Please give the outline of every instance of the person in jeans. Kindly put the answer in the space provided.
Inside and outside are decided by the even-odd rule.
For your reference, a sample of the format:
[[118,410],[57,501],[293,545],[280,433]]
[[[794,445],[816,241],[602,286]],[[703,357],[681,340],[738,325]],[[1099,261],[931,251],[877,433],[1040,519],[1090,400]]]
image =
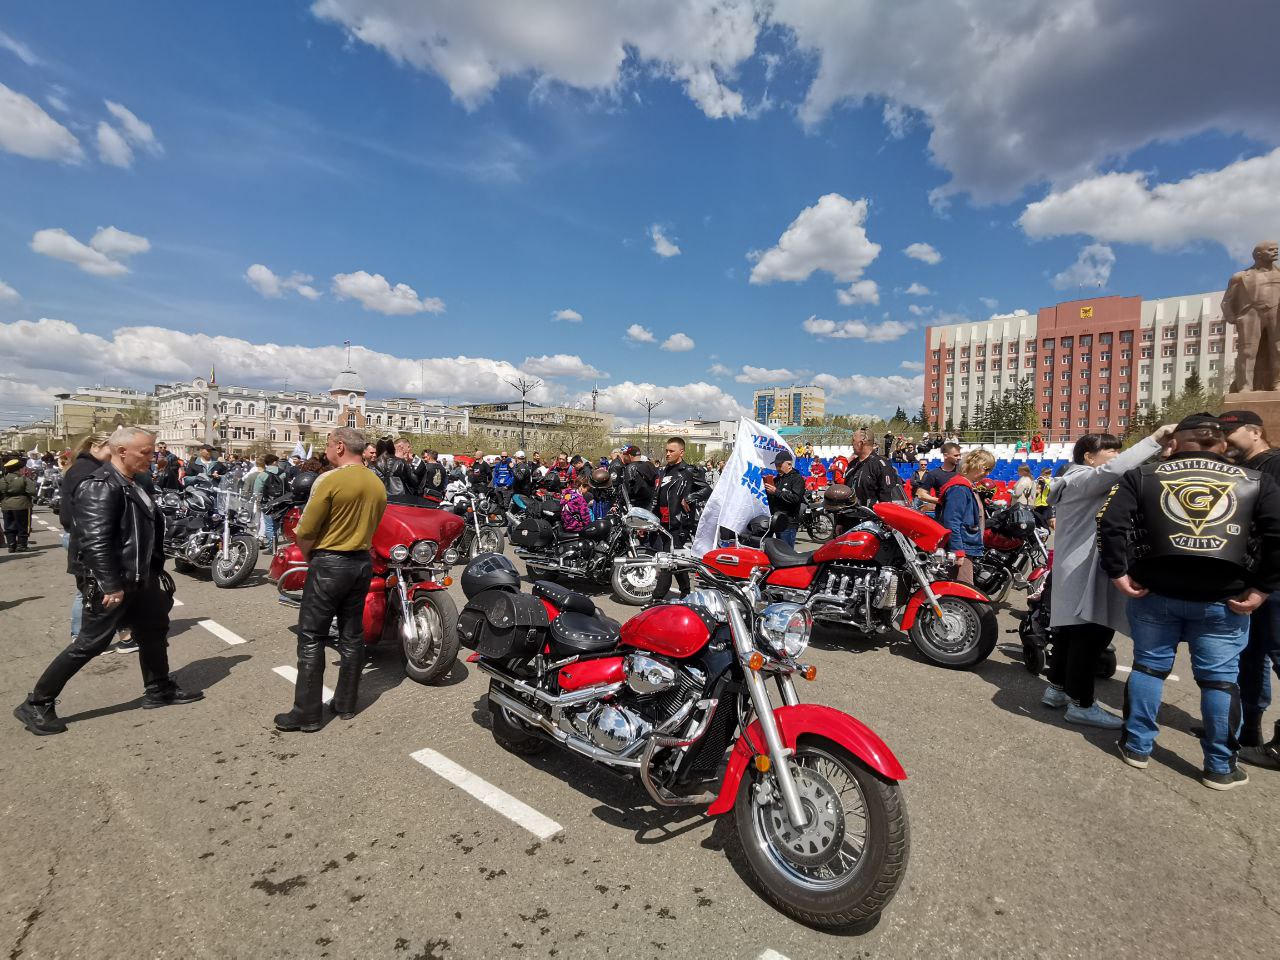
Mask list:
[[78,586],[85,599],[83,623],[76,639],[54,658],[14,714],[30,732],[39,736],[66,732],[66,723],[56,716],[55,701],[69,680],[92,659],[106,650],[119,628],[130,627],[137,645],[145,692],[141,707],[148,709],[202,700],[203,692],[182,690],[170,678],[166,644],[172,605],[172,582],[163,571],[163,515],[135,478],[147,474],[155,436],[142,428],[121,426],[110,437],[111,458],[80,484],[76,492],[69,553],[74,559]]
[[1129,599],[1128,610],[1135,661],[1125,689],[1125,723],[1118,749],[1125,764],[1145,769],[1159,730],[1157,719],[1165,678],[1169,675],[1180,643],[1187,642],[1195,680],[1201,689],[1203,772],[1199,782],[1215,790],[1229,790],[1248,782],[1248,774],[1236,764],[1241,720],[1239,658],[1247,643],[1250,616],[1280,584],[1280,486],[1268,475],[1230,463],[1223,455],[1227,446],[1220,422],[1209,414],[1194,414],[1177,424],[1172,452],[1168,460],[1128,470],[1113,490],[1097,521],[1101,570]]
[[[1280,770],[1280,721],[1276,721],[1272,740],[1263,742],[1262,719],[1272,700],[1270,674],[1274,671],[1280,678],[1280,599],[1273,595],[1252,614],[1247,647],[1241,655],[1239,681],[1243,712],[1243,724],[1239,739],[1241,745],[1240,758],[1248,763]],[[1220,415],[1230,454],[1246,467],[1268,474],[1280,484],[1280,449],[1273,448],[1257,412],[1242,410],[1225,412]]]
[[345,720],[354,716],[364,658],[362,624],[364,602],[372,578],[371,539],[387,507],[387,491],[376,472],[363,468],[362,452],[368,444],[364,435],[354,428],[341,427],[330,433],[325,450],[326,459],[337,468],[320,475],[312,486],[310,496],[295,532],[295,544],[309,564],[298,620],[298,672],[293,709],[274,717],[277,730],[313,732],[322,728],[324,644],[335,616],[338,622],[340,667],[331,709]]
[[764,482],[770,513],[785,515],[786,525],[776,534],[779,538],[794,548],[798,530],[800,517],[806,494],[804,478],[794,467],[792,453],[783,449],[775,457],[776,476],[766,476]]
[[1063,520],[1056,533],[1051,587],[1050,626],[1053,632],[1054,650],[1041,703],[1053,709],[1067,707],[1064,719],[1069,723],[1119,730],[1124,720],[1096,703],[1094,695],[1097,663],[1101,654],[1112,641],[1116,632],[1127,631],[1126,598],[1099,572],[1096,517],[1113,485],[1127,472],[1155,456],[1174,431],[1172,425],[1166,425],[1122,453],[1120,438],[1106,433],[1085,434],[1076,441],[1070,465],[1052,486],[1052,506]]

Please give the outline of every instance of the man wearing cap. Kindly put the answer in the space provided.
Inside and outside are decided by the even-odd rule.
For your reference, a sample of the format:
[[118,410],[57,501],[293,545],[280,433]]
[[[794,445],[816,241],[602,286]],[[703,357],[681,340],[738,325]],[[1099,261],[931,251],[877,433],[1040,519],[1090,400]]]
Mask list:
[[844,482],[853,489],[857,502],[868,508],[881,501],[905,501],[901,478],[890,464],[878,454],[874,437],[864,429],[854,432],[853,441],[856,460],[849,465]]
[[629,445],[621,451],[620,458],[622,466],[620,481],[615,480],[615,489],[621,489],[628,505],[649,510],[653,509],[656,497],[658,474],[654,465],[646,460],[639,459],[641,454],[640,448],[635,445]]
[[1127,607],[1135,658],[1125,691],[1125,724],[1118,749],[1125,764],[1145,769],[1159,730],[1157,719],[1164,683],[1172,668],[1179,643],[1187,642],[1195,678],[1201,690],[1203,771],[1199,782],[1215,790],[1228,790],[1248,782],[1248,775],[1236,765],[1241,718],[1239,659],[1248,639],[1249,617],[1280,584],[1280,487],[1269,475],[1228,462],[1222,423],[1207,412],[1186,417],[1175,428],[1169,458],[1126,471],[1097,518],[1100,568],[1129,599]]
[[3,531],[9,554],[27,549],[31,522],[31,509],[37,490],[36,481],[22,473],[22,461],[14,457],[3,464],[3,474],[0,478],[0,508],[3,512]]
[[[1262,719],[1271,702],[1270,674],[1273,670],[1280,678],[1280,600],[1273,594],[1251,615],[1248,643],[1240,658],[1239,682],[1243,714],[1243,724],[1239,739],[1241,746],[1240,759],[1256,765],[1280,770],[1280,721],[1276,722],[1273,736],[1269,742],[1263,742]],[[1271,446],[1260,417],[1253,411],[1227,411],[1219,416],[1231,455],[1245,467],[1270,476],[1280,485],[1280,451]]]
[[[684,462],[686,444],[683,438],[674,436],[669,438],[665,446],[666,466],[658,478],[657,496],[656,500],[659,518],[672,535],[672,545],[676,548],[685,546],[692,537],[695,528],[694,507],[707,501],[711,492],[701,472]],[[672,573],[667,570],[659,570],[652,599],[656,602],[663,600],[671,587]],[[687,595],[691,588],[688,571],[681,571],[674,574],[683,595]]]
[[778,532],[778,536],[790,545],[794,547],[798,530],[801,507],[805,498],[805,484],[803,476],[794,469],[793,457],[789,451],[783,450],[776,455],[774,463],[777,470],[777,477],[769,476],[764,479],[770,512],[784,515],[787,521],[786,526]]
[[528,463],[524,450],[518,450],[515,455],[515,459],[512,467],[513,479],[512,493],[527,499],[534,494],[535,474],[534,468]]

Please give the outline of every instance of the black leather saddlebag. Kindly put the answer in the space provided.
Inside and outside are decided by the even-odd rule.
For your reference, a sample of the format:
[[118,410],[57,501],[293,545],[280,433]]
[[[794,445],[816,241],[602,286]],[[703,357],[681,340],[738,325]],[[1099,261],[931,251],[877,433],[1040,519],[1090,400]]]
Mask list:
[[510,538],[513,545],[527,549],[542,549],[550,545],[553,539],[553,525],[541,517],[527,516],[510,531]]
[[488,659],[508,659],[534,656],[547,639],[549,620],[546,608],[540,599],[529,595],[498,590],[486,590],[467,602],[457,618],[460,644]]

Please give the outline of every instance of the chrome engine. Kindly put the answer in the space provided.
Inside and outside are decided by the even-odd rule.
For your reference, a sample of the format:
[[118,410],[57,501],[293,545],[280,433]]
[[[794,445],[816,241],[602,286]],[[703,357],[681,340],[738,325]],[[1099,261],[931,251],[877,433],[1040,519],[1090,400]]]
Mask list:
[[652,726],[636,713],[624,707],[613,704],[596,704],[584,710],[562,716],[560,724],[563,730],[568,720],[569,731],[585,737],[598,747],[611,753],[621,754],[637,743],[652,730]]
[[676,682],[676,670],[669,665],[653,658],[642,654],[633,654],[624,659],[624,670],[627,685],[634,693],[644,696],[660,693],[670,689]]

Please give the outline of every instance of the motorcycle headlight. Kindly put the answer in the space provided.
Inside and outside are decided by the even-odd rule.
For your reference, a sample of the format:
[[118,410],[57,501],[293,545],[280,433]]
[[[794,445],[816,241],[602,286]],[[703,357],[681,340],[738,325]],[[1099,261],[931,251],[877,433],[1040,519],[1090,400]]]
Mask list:
[[402,544],[397,544],[390,549],[389,554],[391,561],[398,564],[406,562],[410,556],[410,548]]
[[452,566],[458,562],[459,558],[458,552],[453,546],[446,549],[443,557],[445,564]]
[[209,514],[209,520],[213,523],[221,523],[224,519],[222,515],[216,512],[214,512]]
[[758,634],[767,646],[777,654],[793,659],[799,656],[807,647],[812,627],[812,615],[806,607],[797,603],[781,602],[770,604],[761,612],[757,625]]
[[422,565],[429,565],[435,558],[438,551],[438,546],[436,542],[428,540],[423,540],[414,544],[411,551],[411,555],[415,564]]

